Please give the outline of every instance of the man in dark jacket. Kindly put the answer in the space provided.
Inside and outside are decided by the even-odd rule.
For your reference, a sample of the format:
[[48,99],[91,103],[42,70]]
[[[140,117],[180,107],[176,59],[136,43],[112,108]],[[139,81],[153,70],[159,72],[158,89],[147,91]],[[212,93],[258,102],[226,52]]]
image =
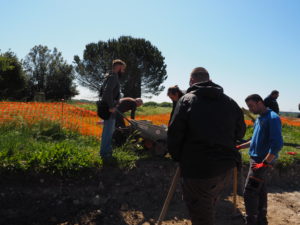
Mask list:
[[229,174],[230,170],[235,167],[240,155],[235,149],[236,140],[242,139],[245,133],[246,128],[242,111],[235,101],[223,93],[223,88],[212,82],[206,69],[199,67],[192,71],[190,79],[190,87],[187,92],[178,102],[171,120],[168,131],[168,149],[173,159],[179,163],[183,180],[182,186],[184,199],[190,213],[192,224],[210,225],[214,225],[214,210],[216,200],[224,186]]
[[[131,119],[135,119],[135,114],[137,107],[139,107],[143,104],[143,100],[141,98],[137,98],[135,99],[130,97],[127,97],[120,99],[119,103],[117,107],[118,111],[122,113],[124,113],[130,111],[131,111]],[[125,122],[123,117],[118,112],[116,115],[116,122],[115,127],[118,128],[120,127],[123,128],[125,127]]]
[[105,79],[100,95],[103,101],[108,105],[109,111],[111,114],[108,120],[104,120],[104,122],[102,134],[100,152],[100,156],[104,159],[108,159],[112,157],[112,147],[111,143],[112,141],[112,137],[115,127],[115,121],[116,121],[115,117],[116,105],[118,104],[120,97],[120,88],[119,77],[125,72],[126,64],[121,60],[117,59],[112,62],[112,72],[106,75]]
[[276,113],[279,114],[279,107],[277,101],[278,96],[279,98],[279,91],[275,90],[273,90],[269,96],[264,99],[264,102],[265,106],[269,108]]

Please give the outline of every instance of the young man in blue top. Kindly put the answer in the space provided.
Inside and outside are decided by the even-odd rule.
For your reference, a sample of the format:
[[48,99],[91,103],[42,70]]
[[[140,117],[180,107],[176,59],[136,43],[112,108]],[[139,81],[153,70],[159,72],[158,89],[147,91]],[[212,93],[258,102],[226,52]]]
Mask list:
[[274,161],[278,156],[278,153],[281,149],[283,145],[283,141],[281,131],[281,121],[278,115],[274,112],[266,107],[262,98],[256,94],[248,96],[245,100],[250,111],[255,114],[259,114],[259,117],[255,120],[253,135],[250,141],[241,145],[236,146],[238,149],[249,148],[250,162],[250,166],[248,175],[246,181],[244,193],[244,199],[246,211],[246,225],[268,225],[267,216],[267,196],[266,183],[267,171],[270,166],[271,168]]

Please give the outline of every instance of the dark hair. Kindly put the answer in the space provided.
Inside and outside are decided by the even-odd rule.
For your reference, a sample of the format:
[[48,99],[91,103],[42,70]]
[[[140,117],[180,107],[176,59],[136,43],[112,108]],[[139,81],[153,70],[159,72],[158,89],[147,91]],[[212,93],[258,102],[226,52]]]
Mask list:
[[208,71],[204,68],[202,67],[198,67],[194,69],[193,70],[191,74],[191,76],[195,79],[200,82],[208,81],[210,79]]
[[261,101],[261,102],[265,103],[264,102],[261,96],[257,94],[251,94],[253,95],[249,95],[245,100],[245,102],[247,102],[251,100],[257,102]]
[[176,86],[169,87],[167,92],[168,96],[169,94],[176,95],[174,94],[178,93],[178,96],[179,98],[183,96],[185,94],[182,92],[183,91],[179,89],[178,85],[174,85]]
[[123,61],[119,59],[116,59],[112,61],[112,65],[113,67],[117,65],[122,65],[126,67],[126,63]]
[[274,90],[271,92],[271,95],[277,94],[276,95],[280,93],[278,92],[280,91]]

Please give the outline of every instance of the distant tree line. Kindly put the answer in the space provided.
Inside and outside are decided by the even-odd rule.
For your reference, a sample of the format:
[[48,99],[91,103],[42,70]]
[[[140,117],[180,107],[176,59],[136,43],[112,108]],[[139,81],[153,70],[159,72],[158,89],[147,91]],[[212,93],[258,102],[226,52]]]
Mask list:
[[135,38],[128,36],[123,36],[117,39],[111,39],[106,42],[90,43],[85,46],[82,59],[77,55],[74,56],[74,65],[68,64],[66,60],[62,57],[62,53],[55,48],[51,51],[47,46],[39,45],[34,46],[29,52],[24,59],[19,60],[14,52],[10,50],[0,54],[0,100],[32,101],[38,93],[43,93],[45,100],[52,100],[69,99],[79,94],[75,82],[77,80],[82,85],[97,93],[99,93],[105,74],[111,70],[111,63],[113,59],[119,58],[126,62],[127,66],[125,75],[121,81],[121,87],[124,97],[137,97],[154,95],[158,95],[165,87],[161,85],[167,79],[166,66],[164,62],[164,58],[159,50],[148,41],[141,38]]
[[150,102],[145,102],[143,105],[143,106],[148,107],[148,106],[153,107],[172,107],[173,105],[173,103],[167,102],[158,103],[153,101],[148,101]]

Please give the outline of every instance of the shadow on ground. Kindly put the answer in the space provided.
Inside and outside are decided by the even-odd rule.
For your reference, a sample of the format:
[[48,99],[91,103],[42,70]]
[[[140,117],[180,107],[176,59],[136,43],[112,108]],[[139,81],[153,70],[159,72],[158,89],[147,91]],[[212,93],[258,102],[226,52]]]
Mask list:
[[[145,223],[152,224],[155,222],[159,215],[177,166],[172,161],[165,159],[149,159],[137,162],[137,167],[129,171],[123,170],[113,167],[107,167],[95,172],[82,174],[79,176],[71,178],[60,178],[52,176],[7,175],[0,178],[0,224],[13,225],[40,225],[69,224],[120,225],[127,224],[132,225]],[[243,224],[242,218],[238,216],[241,213],[239,208],[235,214],[231,196],[232,188],[232,182],[226,190],[224,195],[219,202],[216,215],[217,220],[216,224],[221,225],[230,224],[234,225]],[[181,188],[178,184],[174,197],[171,202],[169,210],[165,220],[172,222],[166,224],[190,224],[188,214],[182,199]],[[242,193],[244,178],[239,172],[239,194]],[[293,188],[285,189],[273,187],[270,192],[283,192],[287,190],[291,191]],[[246,174],[247,167],[246,165],[242,174]]]

